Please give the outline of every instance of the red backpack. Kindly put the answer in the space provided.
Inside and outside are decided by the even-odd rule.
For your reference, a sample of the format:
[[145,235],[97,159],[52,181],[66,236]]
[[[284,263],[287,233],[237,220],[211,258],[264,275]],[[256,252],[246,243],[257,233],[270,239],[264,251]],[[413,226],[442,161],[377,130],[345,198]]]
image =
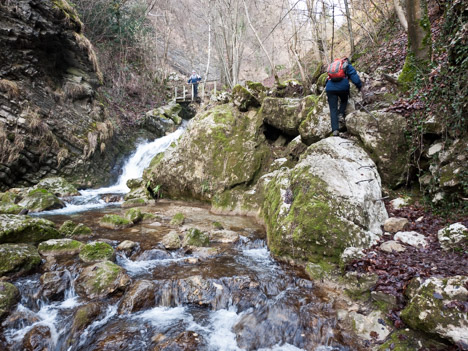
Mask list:
[[344,58],[342,59],[336,59],[331,63],[328,66],[327,71],[328,75],[328,79],[334,82],[336,82],[340,81],[344,78],[346,77],[346,69],[348,65],[348,58]]

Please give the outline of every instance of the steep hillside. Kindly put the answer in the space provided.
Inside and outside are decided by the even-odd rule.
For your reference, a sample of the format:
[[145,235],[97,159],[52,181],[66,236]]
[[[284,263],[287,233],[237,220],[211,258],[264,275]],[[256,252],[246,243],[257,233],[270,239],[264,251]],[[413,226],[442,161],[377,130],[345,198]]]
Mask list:
[[103,81],[91,43],[82,33],[83,26],[72,7],[65,0],[20,0],[0,2],[0,151],[0,189],[21,185],[30,185],[47,175],[56,174],[65,176],[79,185],[94,185],[102,183],[108,179],[111,168],[111,161],[122,151],[114,144],[115,123],[106,113],[105,106],[99,100],[97,89]]

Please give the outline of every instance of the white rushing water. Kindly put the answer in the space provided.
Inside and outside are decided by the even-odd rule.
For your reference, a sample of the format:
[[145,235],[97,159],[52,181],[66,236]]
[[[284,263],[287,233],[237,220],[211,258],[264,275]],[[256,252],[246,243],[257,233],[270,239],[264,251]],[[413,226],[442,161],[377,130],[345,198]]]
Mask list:
[[138,145],[136,150],[129,158],[123,166],[122,173],[116,183],[108,187],[104,187],[97,189],[80,190],[80,196],[71,197],[64,208],[47,212],[47,214],[69,214],[93,209],[102,208],[111,204],[101,199],[101,195],[108,194],[126,194],[129,190],[126,184],[129,179],[133,179],[141,177],[145,168],[148,167],[152,159],[159,153],[164,151],[183,134],[186,128],[187,123],[184,121],[181,127],[174,132],[150,142],[146,141]]

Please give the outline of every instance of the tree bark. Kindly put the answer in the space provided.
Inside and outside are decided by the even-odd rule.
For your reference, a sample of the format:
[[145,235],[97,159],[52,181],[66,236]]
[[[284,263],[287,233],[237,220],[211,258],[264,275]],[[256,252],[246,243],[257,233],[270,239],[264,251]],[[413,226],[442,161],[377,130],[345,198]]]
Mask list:
[[414,56],[417,61],[430,61],[431,57],[431,50],[432,46],[431,39],[431,32],[430,23],[428,17],[426,0],[406,0],[406,5],[408,20],[408,46],[410,53]]
[[401,7],[400,0],[393,0],[396,14],[401,24],[405,30],[406,31],[408,31],[408,24],[403,8]]
[[350,46],[350,56],[351,58],[354,56],[355,50],[355,46],[353,33],[352,26],[351,17],[348,4],[348,0],[344,0],[345,10],[346,12],[347,24],[349,36]]

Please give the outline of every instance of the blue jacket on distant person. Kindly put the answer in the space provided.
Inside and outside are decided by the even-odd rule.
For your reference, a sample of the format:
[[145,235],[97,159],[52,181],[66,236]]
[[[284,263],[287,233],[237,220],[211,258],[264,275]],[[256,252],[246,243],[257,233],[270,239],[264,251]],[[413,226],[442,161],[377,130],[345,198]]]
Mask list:
[[200,76],[193,72],[188,81],[188,83],[196,84],[197,83],[203,79]]
[[349,91],[350,89],[349,78],[355,84],[358,90],[361,90],[362,86],[362,83],[354,67],[348,62],[346,69],[346,74],[347,78],[343,78],[341,81],[335,82],[328,79],[326,85],[326,91],[328,92]]

